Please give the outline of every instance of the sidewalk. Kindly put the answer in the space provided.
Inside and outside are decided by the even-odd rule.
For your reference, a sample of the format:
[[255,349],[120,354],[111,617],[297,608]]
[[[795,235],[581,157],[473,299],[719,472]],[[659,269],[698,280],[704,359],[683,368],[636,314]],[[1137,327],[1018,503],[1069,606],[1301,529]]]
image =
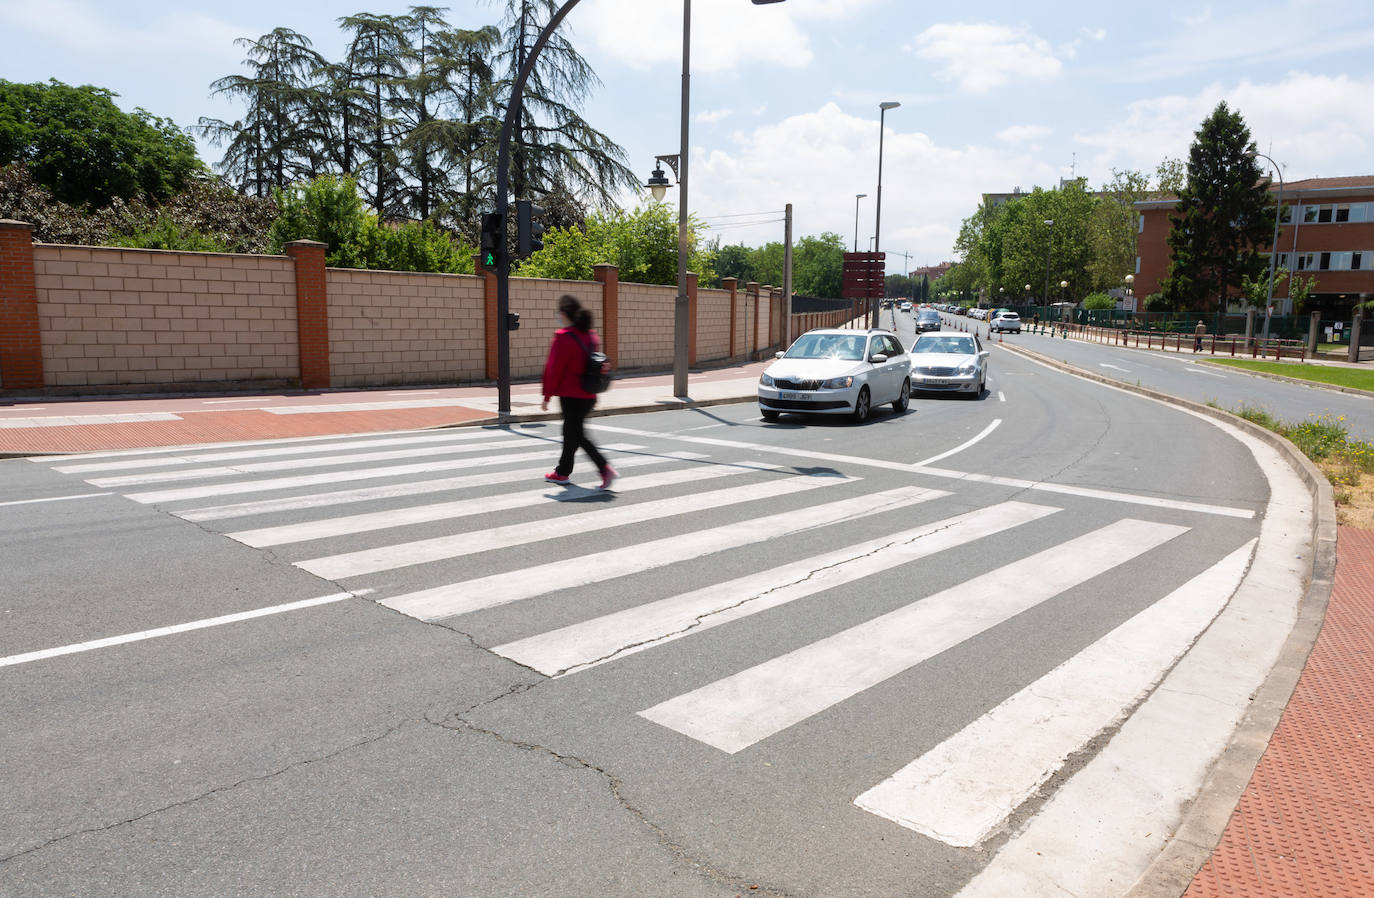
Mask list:
[[[340,391],[287,391],[278,393],[116,397],[96,399],[42,398],[0,399],[0,457],[49,453],[67,453],[281,438],[339,435],[478,424],[498,420],[495,386],[445,388],[405,388]],[[753,400],[760,373],[771,360],[690,373],[688,400],[672,397],[672,374],[639,375],[617,379],[598,401],[599,413],[698,406]],[[515,421],[558,416],[556,403],[548,413],[541,412],[541,386],[535,382],[512,386],[511,411]]]

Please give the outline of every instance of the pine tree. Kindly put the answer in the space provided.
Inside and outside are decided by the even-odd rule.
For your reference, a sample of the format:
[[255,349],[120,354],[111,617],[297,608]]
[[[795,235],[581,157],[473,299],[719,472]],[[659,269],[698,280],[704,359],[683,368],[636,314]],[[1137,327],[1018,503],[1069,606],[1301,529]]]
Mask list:
[[[636,187],[639,181],[627,165],[624,150],[604,134],[591,127],[575,110],[601,82],[590,66],[566,38],[555,32],[543,49],[524,88],[522,112],[512,141],[510,179],[511,195],[518,198],[547,192],[560,185],[581,199],[613,209],[618,190]],[[542,30],[559,7],[555,0],[507,0],[506,26],[502,36],[503,48],[497,57],[497,65],[503,76],[498,85],[503,106],[519,71]]]
[[1216,297],[1216,333],[1221,333],[1227,298],[1233,289],[1240,289],[1245,277],[1256,277],[1262,264],[1259,248],[1266,244],[1274,210],[1267,187],[1253,153],[1256,148],[1242,116],[1221,102],[1201,125],[1190,148],[1186,184],[1179,193],[1177,213],[1170,216],[1172,227],[1167,240],[1173,255],[1169,274],[1161,286],[1163,302],[1174,309],[1204,307]]
[[352,35],[344,63],[353,81],[347,87],[361,98],[355,107],[358,118],[357,127],[365,135],[362,146],[367,161],[359,170],[359,182],[376,214],[383,218],[399,210],[401,181],[396,158],[397,133],[392,116],[397,81],[407,75],[405,64],[407,42],[403,17],[360,13],[338,19],[342,29]]

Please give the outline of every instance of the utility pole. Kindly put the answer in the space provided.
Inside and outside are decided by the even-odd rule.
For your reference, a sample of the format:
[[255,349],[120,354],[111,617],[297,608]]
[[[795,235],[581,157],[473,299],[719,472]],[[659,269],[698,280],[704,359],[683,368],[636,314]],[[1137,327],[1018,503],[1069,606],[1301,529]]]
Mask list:
[[785,206],[784,262],[783,285],[785,300],[785,319],[783,329],[784,349],[790,347],[792,340],[793,255],[792,238],[793,221],[792,214],[792,204],[788,202]]

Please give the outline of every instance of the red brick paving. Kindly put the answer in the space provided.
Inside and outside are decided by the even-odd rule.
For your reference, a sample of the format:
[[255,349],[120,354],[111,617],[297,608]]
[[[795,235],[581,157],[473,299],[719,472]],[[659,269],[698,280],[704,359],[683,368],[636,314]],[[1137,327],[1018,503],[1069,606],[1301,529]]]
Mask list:
[[1338,532],[1338,559],[1332,595],[1320,635],[1284,714],[1213,855],[1185,893],[1186,898],[1355,898],[1374,895],[1374,531],[1341,527]]
[[490,412],[458,406],[280,415],[261,410],[181,412],[182,420],[172,421],[85,424],[68,426],[0,429],[0,453],[79,452],[179,445],[414,429],[465,422],[491,416]]

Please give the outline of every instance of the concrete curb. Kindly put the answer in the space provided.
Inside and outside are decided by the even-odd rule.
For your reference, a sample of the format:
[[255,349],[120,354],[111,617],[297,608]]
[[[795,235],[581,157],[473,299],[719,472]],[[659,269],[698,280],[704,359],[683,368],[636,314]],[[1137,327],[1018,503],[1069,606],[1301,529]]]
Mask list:
[[1222,757],[1214,764],[1197,798],[1187,809],[1174,837],[1127,894],[1125,898],[1179,898],[1213,853],[1280,720],[1320,632],[1333,586],[1336,561],[1337,524],[1332,487],[1320,470],[1288,440],[1231,413],[1146,388],[1126,384],[1018,346],[1003,344],[1004,348],[1064,372],[1171,404],[1224,421],[1273,446],[1293,467],[1312,492],[1314,504],[1312,569],[1296,620],[1274,667],[1256,692],[1251,705]]
[[1227,365],[1223,361],[1211,358],[1198,360],[1204,364],[1211,364],[1232,371],[1260,378],[1306,386],[1337,392],[1374,398],[1374,391],[1365,390],[1326,383],[1265,372],[1256,371],[1237,366]]

